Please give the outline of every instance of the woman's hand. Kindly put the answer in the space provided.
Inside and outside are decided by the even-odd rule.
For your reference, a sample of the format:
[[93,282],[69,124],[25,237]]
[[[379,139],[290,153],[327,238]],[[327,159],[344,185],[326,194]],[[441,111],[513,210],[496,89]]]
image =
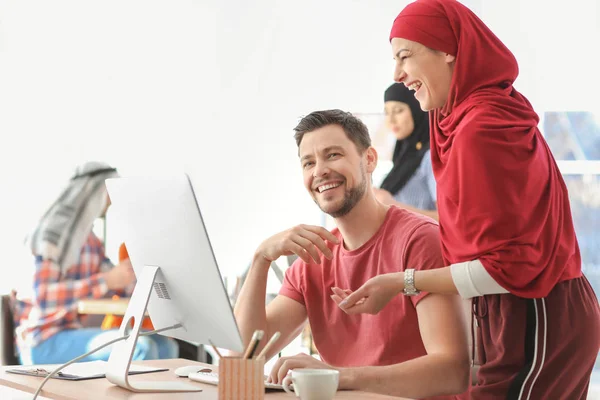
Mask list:
[[360,313],[373,314],[379,313],[389,302],[393,298],[401,292],[404,288],[404,272],[392,273],[379,275],[370,279],[358,289],[353,292],[347,289],[343,290],[339,288],[332,288],[333,294],[331,297],[338,305],[342,310],[348,314],[356,314]]

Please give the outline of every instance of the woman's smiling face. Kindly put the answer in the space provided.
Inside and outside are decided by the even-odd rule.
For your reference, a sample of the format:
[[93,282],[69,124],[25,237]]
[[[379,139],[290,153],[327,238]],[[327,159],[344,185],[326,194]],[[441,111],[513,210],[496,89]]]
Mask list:
[[445,105],[448,98],[454,65],[455,56],[431,49],[419,43],[400,38],[393,38],[391,42],[393,55],[396,62],[394,74],[394,80],[399,83],[403,83],[408,88],[415,91],[415,97],[419,102],[422,110],[426,111],[441,108]]

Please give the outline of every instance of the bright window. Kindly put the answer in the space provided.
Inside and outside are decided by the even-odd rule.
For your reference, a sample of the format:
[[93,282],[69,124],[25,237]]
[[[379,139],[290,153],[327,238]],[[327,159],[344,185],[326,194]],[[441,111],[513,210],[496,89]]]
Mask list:
[[[569,192],[572,214],[582,258],[583,271],[590,282],[596,294],[600,293],[600,235],[598,229],[600,225],[600,113],[573,111],[568,112],[552,111],[543,114],[542,131],[559,165]],[[592,375],[592,385],[600,385],[600,358]]]

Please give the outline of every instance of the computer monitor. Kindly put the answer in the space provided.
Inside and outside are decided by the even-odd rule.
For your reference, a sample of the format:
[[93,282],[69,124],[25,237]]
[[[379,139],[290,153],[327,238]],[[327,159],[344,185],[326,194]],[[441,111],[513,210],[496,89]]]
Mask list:
[[111,382],[134,391],[145,392],[168,391],[197,391],[198,387],[184,383],[174,382],[128,382],[128,370],[143,317],[146,308],[155,329],[178,325],[182,327],[164,332],[165,336],[206,344],[213,342],[216,346],[238,352],[243,352],[243,344],[211,245],[191,181],[186,174],[173,176],[116,178],[105,181],[112,204],[111,212],[124,238],[137,281],[120,329],[126,335],[130,318],[135,317],[135,324],[130,337],[125,341],[115,344],[109,358],[107,377]]

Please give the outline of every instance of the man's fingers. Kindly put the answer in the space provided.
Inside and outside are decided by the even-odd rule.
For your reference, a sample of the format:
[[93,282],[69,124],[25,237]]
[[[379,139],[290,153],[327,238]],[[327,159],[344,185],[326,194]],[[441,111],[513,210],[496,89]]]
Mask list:
[[[277,360],[272,369],[267,380],[267,381],[272,383],[281,384],[283,380],[291,369],[302,367],[305,367],[311,364],[306,360],[309,356],[300,354],[292,357],[282,357]],[[307,360],[312,360],[312,357]]]
[[314,364],[314,359],[310,356],[306,354],[299,354],[292,357],[288,357],[281,365],[277,374],[278,378],[278,382],[277,383],[281,384],[286,376],[290,370],[297,368],[305,368],[310,366],[312,361]]
[[296,243],[292,242],[289,246],[289,251],[290,251],[295,254],[305,262],[311,264],[313,261],[309,253],[301,246]]
[[339,244],[339,239],[325,228],[317,226],[303,225],[304,228],[315,233],[324,239],[336,244]]
[[293,359],[290,358],[285,361],[281,366],[277,374],[278,384],[281,384],[286,376],[290,370],[299,366],[300,366],[298,362]]
[[331,251],[322,237],[315,233],[307,229],[305,229],[298,232],[298,235],[310,241],[314,246],[318,247],[326,258],[330,259],[334,256]]
[[278,384],[282,384],[283,380],[286,376],[287,375],[290,368],[289,366],[290,364],[289,360],[283,363],[279,369],[277,373],[276,379],[277,379],[275,383]]
[[275,383],[276,383],[278,378],[277,377],[278,372],[281,367],[281,366],[286,359],[286,357],[282,357],[278,359],[277,360],[273,366],[269,375],[268,382]]
[[300,246],[308,253],[315,263],[320,264],[321,262],[320,255],[317,249],[313,243],[309,240],[299,235],[296,235],[290,239],[295,243]]

